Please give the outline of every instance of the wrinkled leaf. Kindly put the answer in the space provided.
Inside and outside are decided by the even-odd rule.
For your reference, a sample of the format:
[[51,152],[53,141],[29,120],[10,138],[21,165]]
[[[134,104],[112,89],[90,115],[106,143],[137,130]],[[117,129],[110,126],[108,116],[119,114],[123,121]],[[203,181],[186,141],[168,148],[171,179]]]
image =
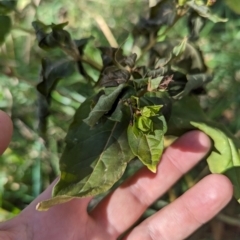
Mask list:
[[170,97],[167,92],[148,92],[144,95],[145,96],[140,98],[140,107],[155,105],[160,105],[162,106],[160,110],[161,110],[161,114],[163,115],[167,122],[171,115],[172,103],[172,101]]
[[200,87],[204,86],[204,85],[212,80],[212,76],[208,74],[196,74],[194,75],[187,75],[187,80],[188,80],[182,92],[181,92],[175,96],[173,97],[178,99],[188,95],[191,91]]
[[119,63],[124,67],[128,66],[129,67],[132,69],[135,65],[137,57],[137,54],[133,53],[128,56],[123,58]]
[[150,89],[149,90],[151,91],[156,89],[159,88],[161,82],[163,78],[163,76],[159,77],[152,79],[149,80]]
[[[201,51],[193,44],[187,41],[186,45],[185,50],[181,55],[181,56],[171,61],[172,64],[185,72],[185,74],[195,74],[199,73],[206,72],[206,67]],[[160,59],[170,55],[174,47],[180,44],[180,41],[172,40],[168,41],[166,41],[155,44],[153,48],[152,49],[152,53],[151,60],[155,62],[156,60],[160,58]],[[174,78],[175,80],[175,75]]]
[[207,19],[202,17],[194,11],[191,11],[189,15],[187,20],[188,22],[188,29],[190,33],[189,40],[194,41],[198,40],[199,36],[199,35],[205,24],[206,20]]
[[141,79],[146,77],[147,71],[147,67],[145,66],[138,66],[134,68],[132,72],[132,75],[134,79]]
[[[1,25],[0,30],[0,44],[4,42],[5,38],[10,31],[11,29],[12,24],[11,21],[10,17],[2,15],[0,15],[0,27]],[[1,5],[1,1],[0,3]]]
[[42,81],[37,86],[38,91],[44,96],[48,96],[54,88],[59,80],[66,77],[70,76],[75,70],[75,62],[67,59],[63,59],[56,62],[53,62],[47,59],[42,59],[42,70],[41,75],[43,76]]
[[100,47],[103,64],[103,68],[100,74],[99,78],[97,82],[97,85],[101,86],[110,87],[118,86],[120,84],[124,83],[128,81],[131,75],[129,71],[135,66],[135,64],[137,56],[135,53],[131,54],[127,57],[122,55],[122,49],[111,48],[105,47]]
[[174,0],[160,0],[162,1],[158,1],[158,2],[154,7],[150,8],[150,15],[149,19],[151,22],[154,21],[156,22],[154,23],[159,25],[162,24],[169,26],[173,23],[176,15],[176,5]]
[[137,156],[142,163],[147,166],[147,168],[153,172],[157,172],[157,166],[160,160],[163,151],[164,145],[163,138],[165,131],[166,123],[165,125],[165,120],[163,116],[158,116],[160,117],[154,116],[156,117],[149,118],[145,117],[141,117],[137,118],[133,125],[129,125],[127,132],[128,134],[128,142],[131,149],[134,155]]
[[[118,98],[121,92],[126,85],[122,84],[117,87],[112,89],[111,93],[107,95],[105,94],[100,96],[99,100],[91,111],[88,117],[85,119],[83,121],[92,127],[96,124],[103,115],[106,114],[112,109],[113,105]],[[109,89],[108,90],[109,92]]]
[[91,37],[81,39],[75,40],[74,41],[75,44],[78,49],[79,52],[82,56],[83,52],[83,51],[86,45],[89,41],[94,39],[95,38],[91,36]]
[[42,59],[42,67],[40,75],[40,82],[37,86],[38,94],[38,120],[39,118],[38,128],[40,136],[46,141],[47,139],[46,135],[47,129],[47,118],[50,114],[51,94],[60,79],[66,77],[70,76],[75,70],[74,66],[74,62],[69,60],[61,60],[57,62],[52,62],[46,59]]
[[187,38],[184,38],[182,42],[178,45],[174,47],[172,51],[173,55],[173,56],[177,57],[183,53],[185,52],[187,42]]
[[119,67],[112,66],[114,67],[109,67],[105,69],[103,73],[102,73],[100,78],[99,81],[100,86],[109,87],[114,87],[127,82],[129,79],[131,75],[130,75],[129,71],[122,69],[117,68]]
[[[0,16],[1,14],[3,15],[8,13],[12,11],[16,8],[17,0],[1,0],[0,3]],[[1,28],[2,27],[5,26],[0,24]]]
[[71,38],[70,34],[65,30],[63,28],[69,23],[67,22],[56,25],[57,24],[46,25],[39,21],[35,21],[31,23],[34,29],[35,29],[36,35],[39,45],[40,48],[46,49],[59,47],[60,48],[65,52],[71,56],[76,60],[80,59],[79,58],[79,54],[78,49],[75,43]]
[[[122,111],[122,105],[124,101],[128,99],[132,96],[136,95],[136,92],[134,88],[130,86],[126,86],[122,91],[119,96],[119,101],[116,107],[114,105],[113,107],[106,115],[106,117],[110,120],[114,121],[121,122],[124,114]],[[110,88],[107,88],[104,90],[107,95],[107,90]],[[116,105],[117,101],[113,104]]]
[[211,152],[207,159],[208,164],[211,172],[216,173],[221,173],[225,174],[229,177],[232,182],[234,186],[234,194],[238,201],[240,201],[240,183],[239,179],[240,171],[240,145],[239,140],[235,139],[235,137],[221,125],[215,122],[210,121],[205,115],[200,107],[198,103],[194,98],[190,97],[186,97],[178,101],[174,102],[172,113],[171,117],[168,123],[168,128],[167,135],[179,136],[186,132],[194,129],[198,129],[204,132],[212,139],[214,143],[214,147]]
[[210,8],[205,5],[199,5],[193,0],[188,2],[187,1],[187,5],[193,9],[195,11],[201,16],[210,20],[215,23],[220,22],[227,22],[228,19],[221,18],[214,14],[212,14]]
[[53,198],[43,202],[38,206],[38,210],[46,210],[57,203],[61,200],[62,202],[69,201],[73,197],[80,197],[93,196],[106,191],[110,189],[113,185],[122,175],[129,161],[134,157],[129,147],[127,140],[127,135],[126,130],[128,126],[130,118],[129,109],[123,105],[124,117],[120,123],[105,119],[105,121],[100,121],[96,127],[92,129],[83,121],[88,115],[91,109],[91,106],[93,99],[87,99],[80,107],[75,114],[73,122],[70,126],[66,139],[66,147],[60,160],[60,164],[61,176],[59,181],[53,191]]
[[98,48],[101,52],[101,56],[103,64],[103,71],[106,67],[114,65],[114,60],[117,60],[115,61],[120,62],[120,60],[124,58],[123,51],[121,48],[103,47],[98,47]]

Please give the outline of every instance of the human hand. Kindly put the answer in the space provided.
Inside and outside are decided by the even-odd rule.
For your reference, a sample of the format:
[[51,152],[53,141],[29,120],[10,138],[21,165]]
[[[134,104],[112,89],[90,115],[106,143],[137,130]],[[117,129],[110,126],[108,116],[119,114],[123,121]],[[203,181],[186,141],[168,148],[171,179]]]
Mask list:
[[[87,208],[91,198],[74,199],[66,203],[55,206],[50,209],[46,212],[40,212],[35,209],[38,202],[50,198],[54,182],[18,216],[0,225],[0,240],[44,240],[107,240],[116,239],[136,222],[146,209],[150,205],[158,198],[166,192],[178,179],[200,161],[208,151],[210,147],[210,140],[206,135],[198,131],[192,131],[184,135],[166,149],[159,164],[157,174],[151,172],[144,167],[99,203],[94,210],[88,213]],[[211,174],[203,179],[180,197],[170,204],[135,227],[129,233],[124,239],[129,240],[150,240],[161,239],[180,240],[184,239],[213,217],[228,203],[231,198],[233,190],[230,182],[224,175]],[[6,114],[0,111],[0,154],[5,150],[10,140],[12,132],[12,124],[9,118]]]

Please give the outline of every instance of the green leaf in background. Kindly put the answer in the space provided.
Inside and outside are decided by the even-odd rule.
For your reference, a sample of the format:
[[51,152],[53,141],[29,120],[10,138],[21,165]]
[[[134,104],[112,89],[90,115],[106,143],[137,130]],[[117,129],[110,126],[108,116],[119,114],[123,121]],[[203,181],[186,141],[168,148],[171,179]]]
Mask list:
[[[107,94],[101,95],[98,101],[92,110],[87,118],[83,120],[86,123],[90,126],[93,127],[99,120],[103,115],[108,113],[112,108],[115,101],[116,101],[124,87],[126,87],[126,85],[125,84],[121,84],[117,87],[111,88],[111,93]],[[105,89],[109,92],[110,87],[109,89]]]
[[135,121],[134,119],[133,125],[129,125],[127,132],[128,136],[128,142],[131,149],[134,155],[137,156],[142,163],[147,166],[147,168],[153,172],[156,172],[158,164],[160,160],[164,146],[163,141],[163,137],[166,130],[166,125],[164,117],[162,115],[158,116],[159,111],[162,106],[146,106],[141,109],[140,108],[141,116],[135,116]]
[[[5,38],[10,31],[11,29],[12,24],[11,21],[10,17],[2,15],[0,15],[0,45],[4,42]],[[0,3],[1,5],[1,1]]]
[[240,204],[240,146],[240,142],[233,137],[228,135],[230,134],[225,133],[216,127],[210,126],[200,122],[191,122],[192,125],[206,134],[213,140],[214,144],[214,148],[211,153],[207,160],[209,168],[212,173],[222,173],[226,175],[231,181],[234,187],[234,195]]
[[188,0],[178,0],[178,2],[179,6],[183,6],[187,1]]
[[[202,53],[197,46],[192,43],[188,42],[186,42],[185,51],[178,57],[171,60],[171,63],[184,71],[185,74],[193,74],[206,72],[206,66],[203,58]],[[171,40],[170,41],[166,41],[155,44],[153,48],[152,49],[153,54],[152,59],[152,61],[155,61],[160,58],[163,58],[170,55],[175,47],[177,46],[181,46],[181,41]],[[183,47],[182,50],[184,49]]]
[[228,176],[232,182],[234,186],[234,195],[240,203],[240,142],[228,131],[221,125],[209,120],[208,119],[203,112],[198,103],[193,97],[186,97],[178,101],[176,101],[173,106],[172,113],[171,117],[168,123],[168,128],[167,135],[179,136],[188,131],[194,129],[198,129],[204,132],[213,140],[214,146],[210,154],[207,159],[210,171],[214,173],[219,173],[224,174]]
[[60,201],[68,201],[73,197],[80,197],[93,196],[106,191],[110,189],[117,180],[121,177],[124,172],[128,162],[134,157],[127,140],[127,129],[130,119],[129,109],[124,104],[122,110],[124,113],[121,123],[112,121],[105,118],[105,120],[100,122],[92,129],[83,121],[88,115],[91,109],[91,105],[93,100],[92,98],[85,101],[76,112],[73,122],[70,126],[66,139],[66,147],[60,160],[61,177],[54,189],[53,194],[53,198],[42,203],[38,207],[39,210],[46,210]]
[[83,53],[83,51],[86,45],[89,41],[94,39],[94,37],[90,36],[91,37],[75,40],[74,41],[74,42],[76,45],[80,54],[82,55]]
[[233,11],[238,14],[240,14],[240,7],[239,0],[225,0],[227,6]]
[[[32,22],[33,29],[34,28],[39,45],[39,47],[44,49],[47,50],[47,49],[59,47],[60,48],[69,55],[73,57],[73,59],[78,60],[80,56],[78,46],[75,44],[80,44],[80,42],[78,41],[74,41],[71,39],[71,35],[67,31],[63,29],[68,23],[68,22],[63,23],[56,25],[57,24],[46,25],[39,21],[36,21]],[[50,34],[49,30],[51,30]]]
[[[1,0],[0,3],[0,15],[3,14],[3,15],[8,13],[12,11],[16,8],[17,0]],[[0,24],[1,28],[2,27],[5,26]]]
[[199,5],[195,2],[197,1],[191,0],[193,1],[188,1],[186,4],[199,14],[201,16],[210,20],[215,23],[222,22],[226,22],[229,20],[227,19],[221,18],[214,14],[212,14],[210,8],[205,5]]

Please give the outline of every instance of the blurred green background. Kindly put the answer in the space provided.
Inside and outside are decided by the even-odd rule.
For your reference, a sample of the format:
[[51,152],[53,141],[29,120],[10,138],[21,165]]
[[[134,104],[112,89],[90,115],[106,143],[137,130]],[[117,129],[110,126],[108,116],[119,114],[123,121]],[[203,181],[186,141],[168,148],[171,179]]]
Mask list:
[[[134,25],[138,22],[139,16],[144,16],[148,13],[149,0],[124,0],[120,1],[88,0],[76,1],[50,0],[46,1],[36,0],[20,0],[18,1],[0,1],[0,108],[5,111],[11,116],[14,126],[14,132],[11,144],[4,154],[0,159],[0,221],[8,219],[16,215],[25,207],[56,178],[59,172],[58,161],[64,146],[64,138],[75,111],[81,102],[92,93],[91,89],[85,85],[85,79],[78,74],[74,74],[62,80],[52,94],[51,114],[47,130],[49,143],[47,149],[38,134],[38,115],[36,86],[39,81],[39,75],[41,67],[41,59],[49,54],[39,48],[34,30],[31,24],[33,20],[40,20],[45,24],[69,22],[65,28],[75,40],[92,36],[95,38],[89,41],[84,51],[86,56],[97,64],[101,65],[100,51],[95,47],[114,45],[122,46],[124,52],[130,52],[133,42],[130,33]],[[229,19],[226,23],[214,23],[207,21],[202,31],[198,44],[203,53],[208,68],[214,75],[214,80],[207,85],[207,94],[200,96],[201,104],[208,116],[217,121],[227,125],[236,136],[240,138],[240,28],[239,1],[219,1],[213,6],[213,10],[216,14]],[[223,212],[188,239],[211,239],[215,240],[228,239],[240,239],[240,208],[234,199]],[[198,180],[209,173],[204,160],[161,199],[148,209],[143,218],[148,216],[174,199],[189,188]],[[167,33],[169,38],[177,38],[181,39],[187,34],[186,21],[184,17]],[[95,82],[98,78],[99,72],[85,64],[85,68]],[[8,28],[8,22],[1,17],[5,15],[11,18],[11,25],[9,33],[4,35],[4,27]],[[128,169],[126,176],[130,175],[134,170]],[[138,164],[134,163],[132,169],[139,168]],[[12,3],[6,7],[3,2]]]

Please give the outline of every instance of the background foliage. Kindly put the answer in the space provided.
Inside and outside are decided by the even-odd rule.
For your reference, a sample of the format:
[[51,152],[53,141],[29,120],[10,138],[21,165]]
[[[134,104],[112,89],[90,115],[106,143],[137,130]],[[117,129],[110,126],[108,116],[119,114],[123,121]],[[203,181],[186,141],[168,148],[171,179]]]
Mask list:
[[[64,145],[63,140],[73,115],[79,104],[84,101],[86,97],[92,94],[91,88],[87,86],[84,78],[77,74],[66,77],[51,94],[53,98],[48,128],[48,148],[46,148],[38,134],[38,121],[37,92],[35,87],[39,81],[41,59],[49,54],[41,50],[38,46],[32,22],[38,18],[46,24],[68,22],[66,29],[76,39],[92,37],[85,49],[85,55],[101,66],[100,50],[95,50],[95,46],[121,46],[127,54],[131,50],[132,38],[127,35],[138,21],[139,16],[146,16],[149,4],[147,0],[101,1],[71,1],[67,4],[62,0],[43,1],[39,0],[19,0],[16,4],[5,6],[0,2],[1,15],[9,18],[0,18],[6,29],[0,29],[0,108],[11,115],[15,129],[12,141],[10,146],[0,160],[0,220],[5,220],[17,214],[43,190],[59,174],[58,161]],[[222,17],[230,19],[227,23],[214,23],[207,21],[201,33],[198,44],[203,52],[207,66],[214,74],[214,80],[207,86],[207,93],[201,96],[201,104],[208,116],[217,121],[229,126],[233,134],[240,138],[240,111],[239,107],[240,99],[239,91],[240,87],[240,48],[239,44],[240,36],[240,26],[239,9],[231,6],[232,1],[217,1],[212,10]],[[234,199],[224,211],[208,224],[188,239],[237,239],[240,233],[240,221],[238,220],[240,209]],[[182,178],[167,194],[148,209],[143,218],[150,215],[179,196],[196,182],[209,172],[204,161],[193,170]],[[183,17],[167,34],[168,38],[181,39],[187,35],[187,20]],[[98,78],[98,72],[86,64],[84,66],[90,76],[95,82]],[[139,162],[134,162],[124,175],[127,177],[140,167]],[[58,57],[60,52],[50,52],[51,56]],[[162,41],[167,37],[163,35],[158,41]]]

